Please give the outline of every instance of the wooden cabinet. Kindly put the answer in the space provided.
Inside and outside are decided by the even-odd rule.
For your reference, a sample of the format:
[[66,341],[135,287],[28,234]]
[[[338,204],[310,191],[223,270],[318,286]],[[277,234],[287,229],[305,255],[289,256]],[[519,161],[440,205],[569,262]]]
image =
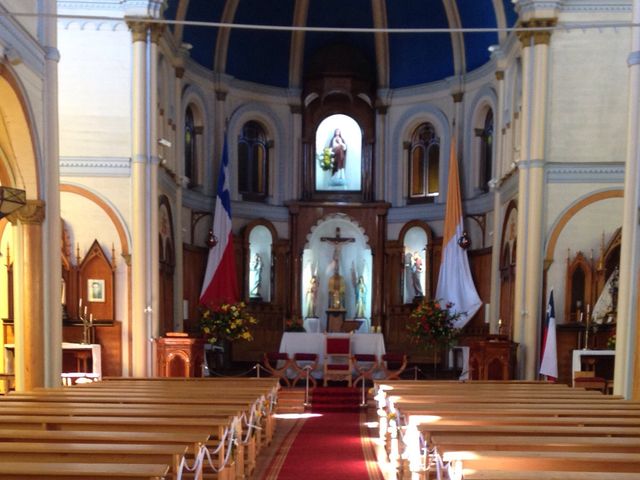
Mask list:
[[469,365],[470,371],[470,378],[473,380],[508,380],[514,378],[517,344],[512,342],[504,337],[496,336],[491,336],[487,338],[475,340],[469,343],[470,351]]
[[202,376],[202,365],[204,361],[204,348],[205,340],[201,338],[197,338],[182,336],[176,337],[168,336],[157,339],[157,374],[161,377],[198,377]]

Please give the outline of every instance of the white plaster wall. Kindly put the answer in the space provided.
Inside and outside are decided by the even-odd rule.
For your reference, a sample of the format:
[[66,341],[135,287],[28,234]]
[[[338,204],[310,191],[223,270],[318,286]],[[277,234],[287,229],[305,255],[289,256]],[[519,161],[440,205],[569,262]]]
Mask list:
[[131,34],[123,23],[103,23],[97,31],[98,25],[91,22],[81,25],[77,22],[69,23],[59,22],[58,38],[61,55],[59,72],[60,155],[82,157],[131,157],[131,82],[132,78],[131,63]]
[[600,31],[596,30],[564,32],[560,31],[553,33],[550,51],[549,112],[547,126],[547,160],[565,162],[578,161],[583,162],[624,161],[626,145],[627,96],[628,70],[626,60],[631,46],[628,29]]
[[[0,0],[0,4],[10,13],[37,13],[38,9],[38,0]],[[22,25],[28,33],[36,39],[38,36],[38,18],[30,16],[15,16],[14,19]]]

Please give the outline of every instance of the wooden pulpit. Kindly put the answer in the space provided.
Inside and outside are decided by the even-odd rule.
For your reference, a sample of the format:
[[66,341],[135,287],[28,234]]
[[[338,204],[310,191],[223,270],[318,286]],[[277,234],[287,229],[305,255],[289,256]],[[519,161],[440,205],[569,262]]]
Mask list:
[[473,380],[508,380],[513,378],[516,356],[517,343],[512,342],[504,336],[493,335],[486,338],[471,341],[469,345],[470,349],[469,360],[470,378]]
[[205,340],[201,338],[188,337],[186,333],[178,336],[169,332],[166,337],[162,337],[157,340],[157,368],[158,376],[163,377],[198,377],[202,376],[202,365],[204,361],[204,350]]

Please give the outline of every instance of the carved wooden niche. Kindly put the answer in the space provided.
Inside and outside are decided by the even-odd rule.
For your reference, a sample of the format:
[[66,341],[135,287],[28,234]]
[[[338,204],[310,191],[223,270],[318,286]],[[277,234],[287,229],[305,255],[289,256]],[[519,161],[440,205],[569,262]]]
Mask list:
[[[364,54],[352,46],[334,44],[323,48],[314,54],[309,62],[306,70],[302,97],[303,115],[303,200],[354,201],[373,201],[373,147],[375,140],[375,82],[375,70]],[[339,147],[336,136],[342,140]]]
[[[112,323],[115,317],[115,262],[110,261],[99,244],[95,239],[88,252],[79,264],[78,271],[78,283],[80,298],[82,302],[82,307],[80,312],[88,317],[92,315],[94,323]],[[112,259],[115,254],[112,248]]]
[[[567,266],[565,296],[565,317],[569,322],[586,321],[586,309],[587,305],[593,306],[594,301],[593,294],[593,276],[594,270],[592,260],[587,259],[582,252],[578,252],[573,259],[567,258]],[[580,317],[582,313],[582,320]]]

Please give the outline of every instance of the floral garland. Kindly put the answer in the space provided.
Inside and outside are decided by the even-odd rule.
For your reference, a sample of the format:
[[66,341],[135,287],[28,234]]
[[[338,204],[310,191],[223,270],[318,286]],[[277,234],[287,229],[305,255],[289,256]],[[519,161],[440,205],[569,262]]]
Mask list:
[[459,334],[460,330],[454,326],[456,320],[464,313],[452,311],[453,303],[446,303],[443,309],[441,300],[424,300],[412,311],[409,317],[411,321],[408,323],[407,328],[411,341],[416,344],[426,347],[447,347],[453,344]]
[[207,338],[209,343],[215,344],[222,340],[234,341],[239,340],[252,341],[253,337],[250,328],[257,323],[257,319],[248,313],[244,302],[238,303],[223,303],[216,305],[200,307],[201,314],[199,322],[200,329]]

